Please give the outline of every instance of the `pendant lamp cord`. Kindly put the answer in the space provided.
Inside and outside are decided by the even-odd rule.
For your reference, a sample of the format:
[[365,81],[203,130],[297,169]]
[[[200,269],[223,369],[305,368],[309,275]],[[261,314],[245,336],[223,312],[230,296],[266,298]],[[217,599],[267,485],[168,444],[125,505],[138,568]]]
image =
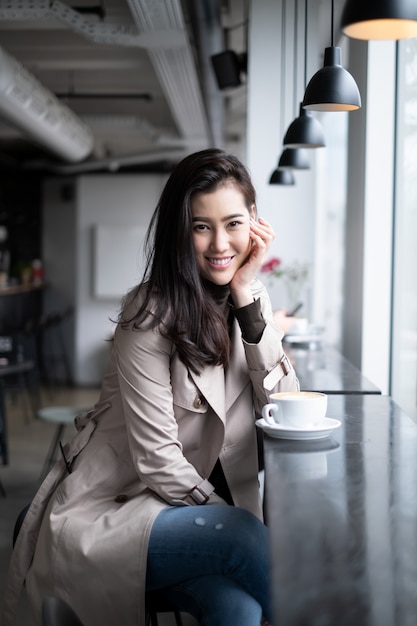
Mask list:
[[308,15],[307,0],[305,0],[305,6],[304,10],[305,14],[305,22],[304,27],[305,25],[304,34],[304,89],[306,88],[307,84],[307,25]]
[[334,0],[332,0],[331,7],[331,47],[334,47]]
[[247,0],[244,6],[244,13],[245,33],[245,51],[246,55],[248,54],[249,42],[249,0]]
[[280,87],[281,103],[281,133],[285,132],[284,131],[285,115],[285,108],[284,104],[285,98],[284,94],[285,76],[285,70],[286,60],[285,56],[286,40],[285,33],[286,11],[286,0],[283,0],[282,4],[281,21],[282,19],[281,28],[281,83]]
[[293,83],[293,112],[296,117],[298,109],[297,105],[297,84],[298,56],[297,52],[298,46],[297,47],[298,24],[298,0],[295,0],[294,13],[294,60]]

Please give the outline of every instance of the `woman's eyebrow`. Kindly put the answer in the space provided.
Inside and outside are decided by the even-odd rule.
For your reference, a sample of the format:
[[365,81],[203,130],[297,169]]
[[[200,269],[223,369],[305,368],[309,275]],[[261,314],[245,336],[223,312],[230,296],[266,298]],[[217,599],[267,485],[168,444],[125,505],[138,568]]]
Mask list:
[[[222,220],[224,222],[237,218],[242,218],[244,217],[244,213],[236,213],[231,215],[223,217]],[[194,216],[192,219],[193,222],[199,221],[204,222],[208,222],[212,221],[209,218],[203,217]]]

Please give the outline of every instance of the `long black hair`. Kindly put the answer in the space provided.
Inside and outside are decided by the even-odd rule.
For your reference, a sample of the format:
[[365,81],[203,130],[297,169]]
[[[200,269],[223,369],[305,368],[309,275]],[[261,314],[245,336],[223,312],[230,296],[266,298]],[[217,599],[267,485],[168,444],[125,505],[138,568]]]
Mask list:
[[119,320],[123,325],[133,322],[135,328],[141,327],[145,322],[153,327],[158,326],[162,335],[172,340],[175,344],[181,360],[194,372],[199,372],[205,364],[228,366],[230,354],[230,342],[226,318],[219,309],[199,272],[196,260],[193,241],[192,208],[193,195],[199,192],[211,192],[220,186],[231,182],[241,191],[249,212],[255,203],[255,190],[247,170],[237,157],[218,149],[207,149],[187,156],[173,170],[163,190],[149,226],[145,241],[146,266],[142,282],[125,300],[125,305],[133,299],[141,289],[146,289],[146,294],[135,314],[128,320],[122,310]]

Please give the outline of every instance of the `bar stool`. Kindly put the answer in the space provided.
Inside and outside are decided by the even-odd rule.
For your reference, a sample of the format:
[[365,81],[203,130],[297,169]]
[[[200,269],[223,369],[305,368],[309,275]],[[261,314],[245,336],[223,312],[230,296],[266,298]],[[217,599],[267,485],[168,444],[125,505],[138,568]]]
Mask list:
[[75,417],[85,410],[85,407],[63,406],[52,406],[37,410],[37,417],[42,420],[56,425],[56,429],[55,434],[51,442],[43,467],[40,477],[41,481],[46,476],[56,459],[58,447],[64,431],[68,425],[73,425]]

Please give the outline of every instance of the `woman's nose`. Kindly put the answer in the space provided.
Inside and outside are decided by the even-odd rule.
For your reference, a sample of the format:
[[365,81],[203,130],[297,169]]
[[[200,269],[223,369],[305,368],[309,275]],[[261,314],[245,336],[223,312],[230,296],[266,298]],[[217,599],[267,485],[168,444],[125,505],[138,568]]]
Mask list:
[[228,249],[228,236],[226,231],[219,229],[220,230],[213,231],[213,235],[211,241],[211,247],[213,251],[220,252]]

